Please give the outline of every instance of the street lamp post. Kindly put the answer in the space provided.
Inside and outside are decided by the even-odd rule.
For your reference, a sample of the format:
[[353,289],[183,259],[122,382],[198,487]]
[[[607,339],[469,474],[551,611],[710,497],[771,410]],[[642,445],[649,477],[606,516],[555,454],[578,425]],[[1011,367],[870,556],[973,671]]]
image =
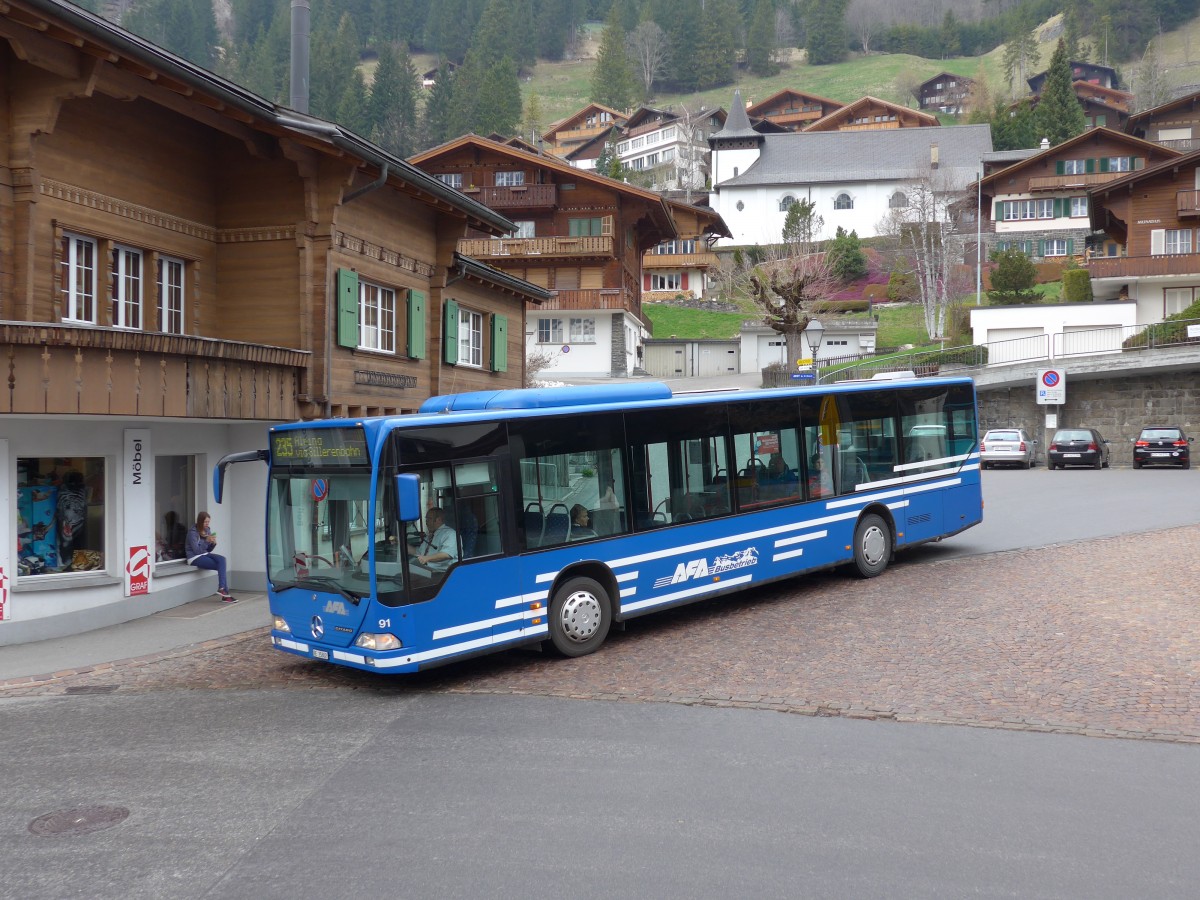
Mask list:
[[981,248],[982,244],[981,240],[982,236],[982,170],[980,170],[977,182],[977,255],[976,278],[976,289],[977,293],[976,306],[981,305],[981,270],[982,252]]
[[825,328],[817,319],[811,319],[802,332],[807,342],[810,356],[815,366],[820,347],[820,344]]

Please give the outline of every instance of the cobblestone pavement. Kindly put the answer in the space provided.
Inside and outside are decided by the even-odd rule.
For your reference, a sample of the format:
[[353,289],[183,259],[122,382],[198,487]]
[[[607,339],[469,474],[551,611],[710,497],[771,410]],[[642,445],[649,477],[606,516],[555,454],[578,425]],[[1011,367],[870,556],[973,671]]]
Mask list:
[[412,676],[382,676],[299,659],[270,649],[265,628],[148,657],[0,683],[0,697],[165,690],[284,689],[365,690],[395,694],[429,691],[553,695],[575,698],[753,707],[809,715],[831,715],[1200,743],[1200,525],[1162,531],[942,562],[901,559],[881,577],[861,582],[833,572],[792,580],[633,621],[594,655],[568,661],[522,649]]

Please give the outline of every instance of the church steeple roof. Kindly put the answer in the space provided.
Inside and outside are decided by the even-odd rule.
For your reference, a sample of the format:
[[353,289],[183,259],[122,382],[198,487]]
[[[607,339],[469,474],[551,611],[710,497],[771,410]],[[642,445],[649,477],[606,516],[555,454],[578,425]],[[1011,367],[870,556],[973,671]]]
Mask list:
[[753,138],[758,139],[762,136],[752,128],[739,89],[735,89],[731,107],[727,118],[721,131],[711,135],[710,140],[720,140]]

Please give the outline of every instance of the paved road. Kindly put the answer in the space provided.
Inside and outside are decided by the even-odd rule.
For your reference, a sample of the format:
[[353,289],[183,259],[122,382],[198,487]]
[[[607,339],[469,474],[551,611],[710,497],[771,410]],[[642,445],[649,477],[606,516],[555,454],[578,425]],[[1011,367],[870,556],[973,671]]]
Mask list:
[[[260,630],[53,679],[4,685],[0,708],[0,836],[5,848],[4,900],[80,897],[467,896],[893,896],[1170,897],[1191,895],[1200,873],[1192,832],[1200,787],[1200,603],[1200,547],[1195,472],[987,472],[988,526],[902,558],[880,578],[858,582],[830,572],[638,620],[593,656],[569,661],[517,651],[401,680],[306,662],[270,651]],[[42,837],[28,831],[39,815],[97,805],[129,809],[121,825],[84,835]],[[1103,534],[1140,525],[1147,516],[1164,529],[1030,548],[1028,534]],[[944,552],[967,538],[980,542],[973,556]]]

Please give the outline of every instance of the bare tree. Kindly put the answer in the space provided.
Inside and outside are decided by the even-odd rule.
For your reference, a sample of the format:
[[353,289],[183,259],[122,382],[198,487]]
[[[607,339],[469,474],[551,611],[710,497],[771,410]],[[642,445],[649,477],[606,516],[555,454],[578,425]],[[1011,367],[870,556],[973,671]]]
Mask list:
[[1173,96],[1168,82],[1166,70],[1161,64],[1157,50],[1157,37],[1149,41],[1140,64],[1136,70],[1134,83],[1132,87],[1135,96],[1134,111],[1141,111],[1155,107],[1169,101]]
[[888,23],[884,20],[889,5],[883,0],[851,0],[845,15],[845,24],[858,41],[864,54],[869,54],[871,41]]
[[701,127],[701,120],[703,116],[703,106],[694,110],[684,103],[672,111],[677,113],[676,127],[679,138],[679,142],[673,168],[674,189],[686,191],[686,202],[691,203],[693,191],[703,192],[706,184],[711,162],[711,153]]
[[965,236],[956,229],[950,215],[950,206],[965,201],[962,185],[953,185],[936,171],[913,180],[905,193],[905,206],[891,209],[879,227],[880,232],[895,238],[917,286],[919,300],[922,305],[926,330],[930,338],[938,338],[945,334],[947,309],[958,295],[967,290],[962,266],[965,250]]
[[763,313],[763,323],[785,337],[788,358],[794,360],[804,355],[805,349],[801,335],[824,301],[829,300],[842,286],[822,253],[810,253],[765,262],[753,268],[747,275],[753,301]]
[[666,34],[655,22],[647,20],[640,23],[629,35],[628,42],[630,52],[638,68],[638,74],[643,86],[643,99],[649,99],[652,95],[652,86],[665,65],[669,44]]
[[540,349],[527,352],[525,364],[524,387],[532,387],[537,386],[539,373],[551,368],[559,361],[560,354],[549,350]]

